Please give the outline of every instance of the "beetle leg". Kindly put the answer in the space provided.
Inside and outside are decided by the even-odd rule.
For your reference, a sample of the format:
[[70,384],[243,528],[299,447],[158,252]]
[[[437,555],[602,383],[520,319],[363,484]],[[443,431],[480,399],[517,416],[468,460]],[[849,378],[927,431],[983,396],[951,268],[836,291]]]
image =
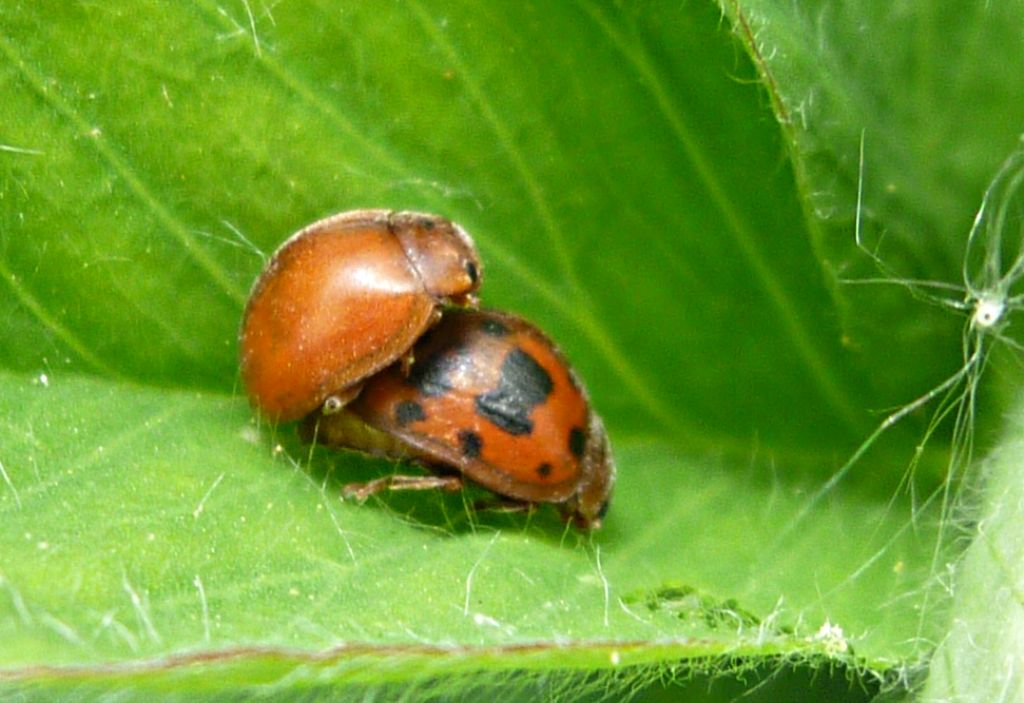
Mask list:
[[438,489],[450,492],[455,492],[463,489],[463,482],[461,476],[454,475],[438,476],[404,475],[392,475],[375,479],[365,483],[350,483],[342,486],[342,493],[344,497],[353,497],[362,502],[372,495],[385,490],[427,490]]
[[411,348],[407,353],[402,356],[400,360],[402,376],[407,378],[411,372],[411,368],[415,360],[414,354]]
[[[410,375],[412,366],[415,361],[414,351],[411,347],[400,359],[400,365],[402,376],[407,377]],[[436,308],[430,312],[430,316],[425,325],[425,328],[428,329],[436,325],[441,319],[443,314],[440,309]]]
[[358,384],[334,392],[325,399],[321,407],[321,411],[323,415],[330,415],[338,412],[358,396],[362,389],[363,384]]
[[479,298],[474,292],[470,292],[451,296],[446,300],[450,305],[475,309],[479,307]]
[[495,497],[495,498],[476,500],[472,505],[476,511],[483,511],[509,513],[531,512],[536,508],[536,504],[531,502],[502,497]]

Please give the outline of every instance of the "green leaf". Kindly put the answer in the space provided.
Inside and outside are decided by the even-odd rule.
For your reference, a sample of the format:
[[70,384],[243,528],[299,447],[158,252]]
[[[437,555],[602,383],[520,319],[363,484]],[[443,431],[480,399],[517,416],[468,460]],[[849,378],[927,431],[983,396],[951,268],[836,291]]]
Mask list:
[[959,565],[953,585],[954,601],[950,616],[949,634],[938,647],[932,662],[930,675],[922,696],[924,701],[1018,701],[1024,693],[1024,680],[1018,666],[1022,653],[1019,635],[1021,628],[1021,609],[1024,599],[1020,585],[1022,581],[1021,565],[1024,561],[1020,505],[1024,497],[1021,493],[1020,468],[1022,426],[1019,410],[1007,427],[1005,441],[985,466],[985,496],[981,505],[976,526],[964,526],[972,541]]
[[[1001,163],[1016,146],[1024,124],[1024,103],[1015,99],[1024,82],[1015,59],[1024,48],[1024,39],[1016,29],[1024,13],[1021,0],[998,3],[929,0],[904,6],[878,0],[779,3],[768,0],[720,0],[762,76],[788,141],[809,213],[819,224],[811,230],[824,265],[841,280],[880,276],[871,258],[853,246],[855,222],[859,217],[866,247],[881,258],[888,268],[883,277],[963,283],[962,268],[966,238],[986,187]],[[915,304],[899,287],[841,286],[835,295],[844,330],[865,372],[864,378],[891,407],[934,385],[961,361],[958,339],[962,323],[942,308]],[[894,334],[906,343],[893,345]]]
[[[549,515],[531,521],[481,514],[471,521],[461,500],[417,495],[359,507],[338,501],[337,473],[353,478],[351,457],[342,457],[319,474],[293,459],[302,449],[281,452],[251,424],[245,404],[232,396],[141,388],[65,375],[46,380],[4,375],[3,416],[18,418],[4,427],[5,529],[1,534],[5,672],[16,679],[91,680],[102,674],[148,691],[179,680],[202,689],[250,677],[258,682],[385,681],[392,676],[438,675],[478,668],[624,667],[676,659],[719,657],[765,657],[841,653],[848,645],[841,632],[819,627],[832,617],[863,632],[856,645],[880,667],[891,643],[916,624],[915,614],[883,603],[893,589],[921,587],[912,563],[920,548],[912,534],[883,532],[873,540],[848,538],[849,507],[816,515],[807,532],[781,543],[780,530],[804,500],[779,486],[761,485],[755,476],[735,476],[714,462],[691,460],[671,444],[632,439],[617,444],[621,467],[637,467],[616,496],[615,517],[594,542],[561,530]],[[856,516],[867,524],[887,524],[882,507],[859,506]],[[102,665],[135,663],[128,674]],[[867,560],[883,545],[886,556],[873,564]],[[811,563],[814,579],[795,576]]]
[[[715,674],[746,666],[850,664],[870,682],[916,666],[942,631],[937,507],[896,492],[917,433],[898,435],[833,491],[818,490],[878,421],[871,410],[912,398],[956,358],[949,331],[920,362],[898,353],[890,368],[864,320],[902,325],[907,313],[861,303],[831,277],[850,249],[861,112],[823,111],[802,134],[779,126],[755,78],[771,74],[768,96],[779,115],[812,89],[848,96],[879,74],[872,65],[848,73],[840,61],[866,49],[852,14],[811,33],[795,9],[726,4],[742,45],[759,50],[748,63],[710,2],[494,4],[466,3],[210,3],[135,2],[129,7],[11,2],[0,9],[0,323],[7,334],[0,351],[0,676],[11,691],[34,695],[123,693],[134,697],[269,692],[285,697],[382,695],[391,686],[456,697],[485,684],[570,697],[589,681],[626,689],[678,667]],[[585,378],[613,439],[620,480],[605,529],[589,536],[562,527],[549,509],[528,517],[473,511],[472,496],[396,495],[358,505],[340,499],[340,485],[394,470],[385,462],[302,447],[291,429],[255,420],[238,381],[236,331],[247,292],[270,250],[316,217],[356,207],[421,208],[459,221],[476,237],[485,261],[484,304],[525,314],[553,335]],[[885,136],[866,138],[873,225],[905,231],[944,194],[938,175],[898,207],[876,203],[902,162],[893,155],[915,123],[877,118]],[[981,194],[964,187],[945,206],[949,258]],[[982,185],[993,167],[974,151],[963,183]],[[817,220],[821,192],[835,192],[841,214]],[[930,317],[919,340],[944,328]]]
[[[1024,40],[1016,29],[1024,16],[1023,3],[920,3],[911,10],[885,2],[780,4],[744,0],[723,3],[761,72],[798,163],[798,173],[808,192],[825,194],[809,201],[827,222],[818,247],[841,278],[857,278],[858,262],[874,258],[849,247],[849,220],[855,215],[868,249],[883,263],[880,277],[935,303],[937,290],[948,295],[937,316],[898,312],[902,303],[863,286],[838,290],[845,325],[884,396],[908,381],[942,390],[942,376],[962,382],[936,397],[944,403],[932,418],[953,414],[952,455],[937,493],[944,505],[940,531],[968,547],[961,559],[935,558],[933,579],[946,583],[953,602],[946,618],[938,610],[927,617],[944,625],[921,698],[928,701],[1007,701],[1020,699],[1019,648],[1013,635],[1020,600],[1018,505],[1020,344],[1014,331],[1020,275],[1014,263],[1021,253],[1020,136],[1024,107],[1014,98],[1024,86],[1017,62]],[[948,323],[949,302],[973,305],[986,300],[1006,303],[1006,318],[992,331]],[[992,458],[978,466],[961,465],[975,447],[992,452]],[[954,289],[920,285],[919,280],[961,285],[958,301]],[[978,348],[984,352],[975,368],[970,355]],[[1007,423],[993,439],[990,425]],[[952,337],[963,330],[965,342]],[[973,211],[983,206],[972,226]]]

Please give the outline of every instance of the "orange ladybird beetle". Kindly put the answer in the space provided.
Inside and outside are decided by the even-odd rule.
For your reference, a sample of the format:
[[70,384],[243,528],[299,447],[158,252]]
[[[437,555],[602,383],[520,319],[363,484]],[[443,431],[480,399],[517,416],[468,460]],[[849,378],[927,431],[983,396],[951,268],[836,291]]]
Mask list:
[[255,284],[245,310],[240,335],[241,374],[253,404],[274,421],[296,420],[319,408],[329,412],[340,408],[358,394],[362,380],[403,357],[408,368],[412,344],[439,319],[442,305],[476,305],[476,292],[480,284],[481,266],[474,242],[461,227],[443,218],[427,214],[381,210],[357,210],[322,219],[296,233],[277,250]]
[[349,447],[385,457],[412,460],[435,472],[435,476],[389,476],[364,484],[349,484],[344,492],[363,498],[381,489],[414,488],[461,489],[463,479],[472,480],[516,504],[557,503],[565,517],[584,529],[598,528],[606,511],[616,475],[604,425],[590,407],[586,391],[562,354],[540,330],[520,317],[494,311],[450,310],[414,347],[415,362],[407,374],[398,363],[368,380],[360,396],[342,411],[326,415],[321,410],[308,416],[299,430],[305,440],[332,446]]

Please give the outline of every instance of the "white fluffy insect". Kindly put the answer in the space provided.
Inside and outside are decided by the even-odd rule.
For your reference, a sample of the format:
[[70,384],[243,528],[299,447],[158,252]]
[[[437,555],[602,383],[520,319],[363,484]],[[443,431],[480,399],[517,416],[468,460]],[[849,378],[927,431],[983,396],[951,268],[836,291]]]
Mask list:
[[896,276],[874,252],[865,247],[861,235],[864,159],[864,140],[862,135],[860,146],[860,173],[857,196],[856,245],[874,261],[883,278],[845,280],[850,284],[892,284],[904,287],[917,297],[957,312],[966,318],[962,333],[962,362],[957,370],[937,385],[885,417],[849,458],[811,498],[788,529],[792,529],[808,512],[844,478],[883,433],[912,413],[938,399],[938,405],[911,462],[912,471],[932,434],[945,419],[952,415],[954,422],[947,480],[942,491],[944,503],[948,498],[951,479],[970,462],[973,452],[974,423],[978,385],[993,346],[999,342],[1024,352],[1024,346],[1006,334],[1014,312],[1024,307],[1024,251],[1024,138],[997,171],[985,193],[967,238],[962,271],[962,283],[907,279]]

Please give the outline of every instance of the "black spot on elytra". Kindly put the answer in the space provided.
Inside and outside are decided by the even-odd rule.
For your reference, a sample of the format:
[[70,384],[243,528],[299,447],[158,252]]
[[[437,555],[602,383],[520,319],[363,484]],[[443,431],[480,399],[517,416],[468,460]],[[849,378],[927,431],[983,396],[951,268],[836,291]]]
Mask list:
[[542,478],[547,478],[552,472],[552,467],[550,463],[545,462],[539,465],[536,469],[536,473]]
[[458,435],[463,455],[467,458],[474,459],[479,457],[482,449],[483,441],[479,434],[470,430],[463,430]]
[[420,225],[426,230],[433,230],[435,226],[435,223],[433,219],[425,218],[420,219]]
[[422,406],[418,402],[406,400],[399,402],[395,409],[395,420],[399,426],[404,426],[412,422],[421,421],[426,419],[426,414]]
[[578,427],[574,427],[570,430],[569,437],[569,448],[571,452],[577,459],[582,458],[585,449],[586,437],[584,431]]
[[465,265],[465,270],[472,284],[476,284],[478,282],[479,274],[477,267],[472,261],[468,261]]
[[479,414],[500,428],[512,435],[529,435],[534,428],[530,416],[535,406],[543,402],[552,391],[553,383],[550,376],[533,357],[520,348],[515,348],[506,357],[502,365],[498,388],[477,396],[475,403]]
[[458,354],[449,354],[439,353],[422,360],[417,360],[413,365],[406,383],[416,387],[424,396],[435,397],[443,395],[452,390],[453,385],[450,379],[451,374],[456,371],[462,362]]
[[496,337],[501,337],[506,336],[509,332],[508,328],[500,321],[491,319],[486,319],[481,322],[480,327],[481,331],[488,335]]

